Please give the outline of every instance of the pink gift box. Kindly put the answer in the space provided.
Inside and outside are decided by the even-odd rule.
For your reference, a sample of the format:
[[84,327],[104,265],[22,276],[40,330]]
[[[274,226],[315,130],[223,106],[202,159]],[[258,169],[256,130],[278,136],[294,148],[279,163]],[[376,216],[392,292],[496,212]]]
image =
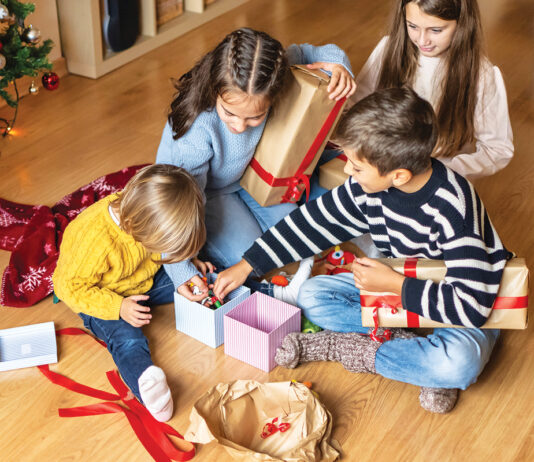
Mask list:
[[225,340],[224,349],[226,354],[267,372],[271,370],[276,366],[274,359],[277,347],[281,345],[283,339],[288,333],[300,331],[301,319],[301,309],[261,293],[256,292],[242,302],[224,316],[224,336]]

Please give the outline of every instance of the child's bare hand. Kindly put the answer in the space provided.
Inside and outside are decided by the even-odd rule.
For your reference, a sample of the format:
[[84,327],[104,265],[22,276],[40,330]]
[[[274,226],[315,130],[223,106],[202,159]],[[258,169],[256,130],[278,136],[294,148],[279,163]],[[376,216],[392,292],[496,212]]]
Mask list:
[[149,300],[149,295],[135,295],[123,299],[120,309],[120,317],[125,321],[135,327],[141,327],[149,323],[152,316],[150,313],[150,307],[140,305],[136,302],[143,300]]
[[351,75],[343,65],[334,63],[317,62],[306,66],[310,69],[322,69],[330,72],[331,74],[330,82],[327,91],[330,93],[329,98],[337,101],[344,97],[348,98],[354,94],[357,84]]
[[390,292],[401,296],[403,282],[406,277],[396,272],[388,266],[374,259],[365,257],[355,259],[352,265],[352,270],[356,287],[367,291],[376,292]]
[[[208,286],[203,279],[201,279],[197,274],[188,281],[177,288],[178,293],[188,299],[188,300],[198,302],[205,298],[208,294]],[[195,293],[194,289],[195,285],[198,289],[199,293]]]
[[216,269],[216,268],[211,262],[207,261],[203,262],[197,258],[192,258],[192,262],[197,269],[198,270],[199,270],[205,277],[207,272],[213,273]]
[[220,273],[219,274],[213,286],[213,291],[216,297],[220,300],[224,300],[228,293],[240,286],[244,283],[246,279],[253,269],[251,265],[246,260],[241,260],[240,262],[225,270]]

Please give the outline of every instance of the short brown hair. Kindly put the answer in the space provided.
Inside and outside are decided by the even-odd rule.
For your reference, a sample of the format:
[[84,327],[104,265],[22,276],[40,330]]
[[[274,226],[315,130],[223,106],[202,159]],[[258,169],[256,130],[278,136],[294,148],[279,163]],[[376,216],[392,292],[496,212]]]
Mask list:
[[117,200],[111,206],[120,213],[120,227],[151,252],[167,254],[165,259],[159,260],[158,263],[172,263],[184,260],[195,256],[205,242],[206,236],[203,195],[194,178],[182,168],[166,164],[154,164],[141,169],[127,184]]
[[380,174],[384,175],[396,169],[407,169],[414,175],[422,172],[428,168],[431,156],[437,140],[437,127],[435,114],[430,103],[420,97],[409,87],[381,89],[358,102],[341,118],[333,140],[342,147],[356,151],[358,156],[377,168]]

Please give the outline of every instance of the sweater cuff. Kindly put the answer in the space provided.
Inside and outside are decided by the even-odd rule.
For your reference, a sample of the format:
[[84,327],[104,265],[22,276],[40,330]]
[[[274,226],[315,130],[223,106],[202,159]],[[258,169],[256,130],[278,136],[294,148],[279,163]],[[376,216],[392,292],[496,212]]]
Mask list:
[[164,268],[167,274],[173,283],[175,288],[176,289],[188,281],[194,276],[197,275],[201,277],[202,275],[192,263],[191,261],[187,260],[181,262],[168,264],[164,264]]

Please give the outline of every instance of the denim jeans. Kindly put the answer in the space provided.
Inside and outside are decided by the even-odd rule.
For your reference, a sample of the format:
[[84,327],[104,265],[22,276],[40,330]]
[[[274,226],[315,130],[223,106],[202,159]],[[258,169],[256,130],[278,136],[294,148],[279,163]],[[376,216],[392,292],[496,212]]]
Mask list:
[[[420,386],[429,387],[466,389],[470,385],[474,383],[488,361],[499,334],[499,330],[467,328],[436,328],[431,335],[409,339],[395,339],[382,344],[376,354],[375,365],[377,373],[387,378]],[[306,281],[301,287],[298,298],[298,305],[309,320],[324,329],[340,332],[352,332],[367,333],[370,328],[362,326],[359,290],[355,287],[352,272],[329,276],[317,276]]]
[[[124,381],[137,398],[141,401],[138,385],[138,380],[141,375],[149,366],[153,365],[147,339],[141,329],[133,326],[121,319],[117,320],[104,320],[81,313],[79,313],[84,325],[88,329],[97,337],[105,342]],[[162,267],[155,275],[152,288],[146,293],[150,298],[145,302],[138,303],[149,306],[174,302],[174,286]]]
[[280,204],[267,207],[260,206],[246,191],[242,189],[232,193],[216,195],[208,198],[206,204],[205,218],[207,231],[207,240],[200,257],[209,260],[216,266],[219,271],[239,262],[246,250],[250,248],[255,240],[265,231],[283,218],[296,208],[296,204]]

